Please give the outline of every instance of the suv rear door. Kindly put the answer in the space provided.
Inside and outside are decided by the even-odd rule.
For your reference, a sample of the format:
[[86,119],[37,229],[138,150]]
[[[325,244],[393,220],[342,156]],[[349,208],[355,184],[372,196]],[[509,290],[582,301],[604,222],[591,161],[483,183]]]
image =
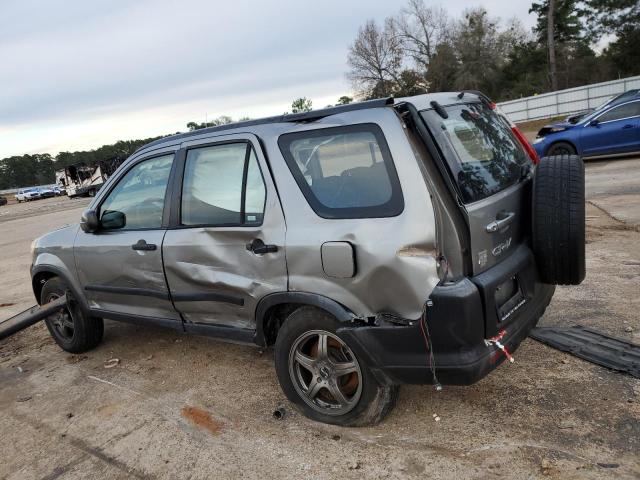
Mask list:
[[514,317],[513,313],[532,297],[535,279],[531,253],[525,245],[530,233],[531,184],[532,162],[504,118],[499,115],[484,101],[439,105],[421,112],[435,141],[455,188],[457,200],[466,218],[469,231],[472,280],[480,291],[483,301],[486,337],[492,337]]
[[529,223],[529,182],[524,181],[531,169],[531,161],[505,121],[484,102],[474,102],[442,106],[448,117],[444,118],[434,110],[425,110],[420,113],[426,121],[441,151],[458,192],[459,201],[467,215],[470,233],[472,264],[472,273],[476,275],[497,264],[509,255],[528,233],[526,227]]
[[175,306],[182,315],[187,329],[228,327],[235,327],[247,336],[235,335],[238,339],[247,340],[255,329],[254,316],[257,302],[268,293],[287,290],[287,273],[284,247],[285,241],[285,222],[275,187],[257,137],[251,134],[235,134],[188,142],[182,145],[172,211],[171,227],[164,239],[163,252],[166,277]]

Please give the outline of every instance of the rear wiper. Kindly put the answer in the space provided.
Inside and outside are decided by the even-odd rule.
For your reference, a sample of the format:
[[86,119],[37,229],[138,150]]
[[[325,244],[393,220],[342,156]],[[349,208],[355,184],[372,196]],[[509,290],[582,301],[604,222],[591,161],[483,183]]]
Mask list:
[[444,119],[448,119],[448,114],[445,110],[437,101],[434,100],[430,102],[431,107]]

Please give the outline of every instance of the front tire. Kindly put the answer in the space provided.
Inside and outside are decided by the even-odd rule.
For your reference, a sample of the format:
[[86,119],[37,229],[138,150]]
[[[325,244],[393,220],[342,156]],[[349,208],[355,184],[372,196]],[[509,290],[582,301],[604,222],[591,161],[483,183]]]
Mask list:
[[[103,339],[104,325],[103,320],[99,318],[86,316],[74,298],[69,298],[67,308],[45,319],[48,330],[55,341],[63,350],[72,353],[83,353],[96,347]],[[47,303],[64,295],[67,290],[66,284],[59,277],[53,277],[44,284],[41,294],[41,304]]]
[[546,156],[574,155],[577,153],[575,147],[571,144],[567,142],[558,142],[551,145],[546,154]]
[[398,386],[380,384],[373,375],[364,359],[357,356],[346,342],[336,333],[341,324],[332,315],[313,307],[301,307],[290,314],[278,332],[275,348],[275,365],[280,384],[287,398],[307,417],[316,421],[343,426],[363,426],[378,424],[394,406],[397,398]]

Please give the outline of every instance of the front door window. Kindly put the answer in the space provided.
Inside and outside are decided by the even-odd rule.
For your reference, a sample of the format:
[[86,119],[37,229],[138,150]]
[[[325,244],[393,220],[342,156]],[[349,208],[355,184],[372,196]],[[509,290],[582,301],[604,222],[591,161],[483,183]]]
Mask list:
[[[104,230],[117,229],[126,230],[161,229],[165,195],[174,155],[172,154],[146,160],[132,167],[111,192],[103,203],[100,209],[100,217]],[[119,216],[125,222],[114,222],[113,218],[119,214],[124,214]]]

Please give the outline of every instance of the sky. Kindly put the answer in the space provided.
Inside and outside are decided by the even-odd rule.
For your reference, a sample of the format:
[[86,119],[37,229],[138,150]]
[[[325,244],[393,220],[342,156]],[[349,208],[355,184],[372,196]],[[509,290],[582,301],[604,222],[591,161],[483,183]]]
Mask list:
[[[92,149],[122,139],[138,139],[186,130],[187,121],[201,122],[223,115],[258,118],[290,111],[291,100],[303,96],[312,99],[315,109],[334,103],[344,94],[351,94],[352,88],[345,76],[347,52],[359,28],[368,18],[381,22],[404,7],[405,0],[232,0],[4,0],[0,1],[0,159],[13,155]],[[426,5],[444,7],[453,16],[459,16],[465,9],[482,4],[491,15],[506,19],[517,17],[528,30],[536,19],[528,13],[529,0],[450,0],[444,3],[425,0]]]

